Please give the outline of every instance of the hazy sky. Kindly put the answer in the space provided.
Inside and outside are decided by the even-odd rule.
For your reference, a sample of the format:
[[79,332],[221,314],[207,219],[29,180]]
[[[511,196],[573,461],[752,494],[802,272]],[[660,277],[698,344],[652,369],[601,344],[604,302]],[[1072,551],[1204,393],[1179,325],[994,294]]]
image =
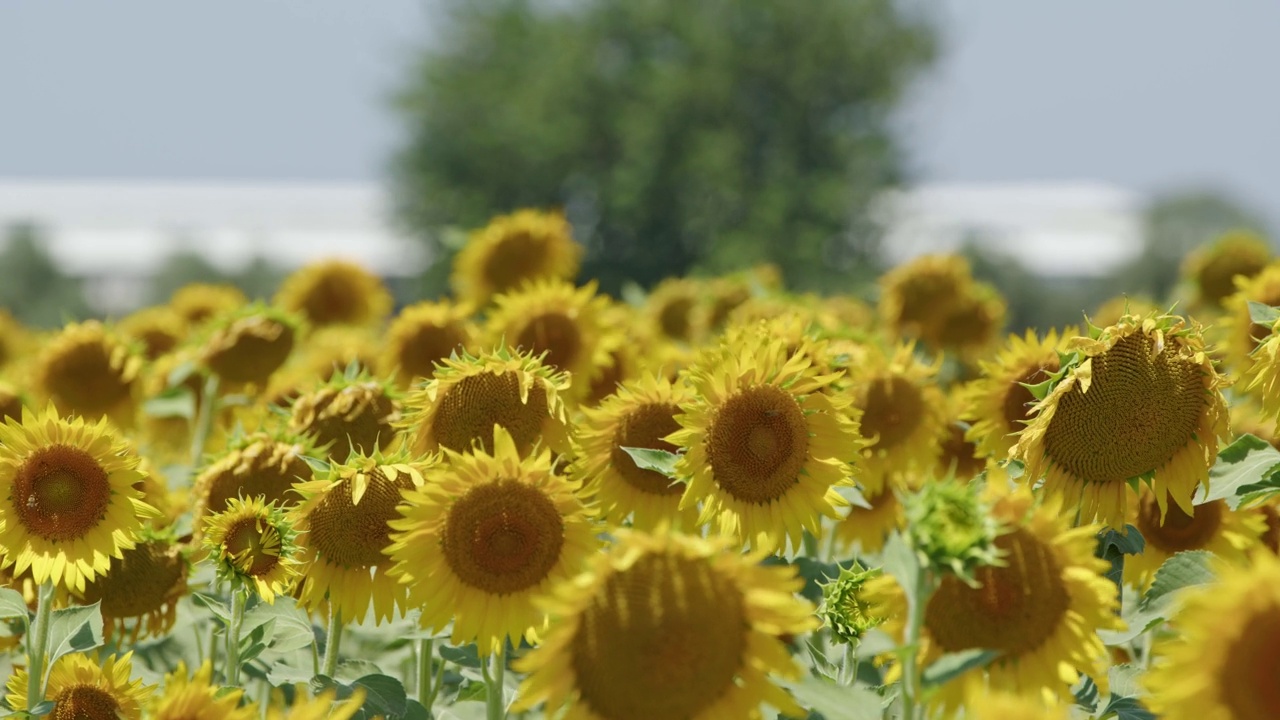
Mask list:
[[[161,0],[3,0],[0,4],[0,176],[54,178],[125,177],[132,178],[377,179],[400,132],[385,103],[414,47],[433,27],[428,0],[220,0],[214,3]],[[1280,100],[1275,77],[1280,65],[1280,3],[1268,0],[1209,3],[1198,0],[1038,0],[1027,2],[937,1],[946,24],[944,57],[902,116],[918,178],[949,181],[1097,180],[1148,192],[1192,183],[1225,187],[1262,210],[1280,227]]]

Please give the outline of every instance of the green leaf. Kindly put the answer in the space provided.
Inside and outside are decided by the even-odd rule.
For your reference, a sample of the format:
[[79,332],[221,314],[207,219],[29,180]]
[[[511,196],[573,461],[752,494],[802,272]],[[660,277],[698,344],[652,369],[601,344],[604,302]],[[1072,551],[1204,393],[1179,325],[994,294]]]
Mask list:
[[389,716],[396,716],[404,714],[406,705],[407,695],[402,683],[397,679],[386,675],[378,674],[372,674],[361,677],[352,683],[352,687],[363,687],[367,692],[364,708],[374,713]]
[[1280,321],[1280,308],[1274,307],[1260,302],[1248,301],[1248,307],[1251,321],[1253,324],[1262,325],[1270,328]]
[[676,463],[680,459],[680,455],[658,449],[631,447],[621,447],[632,459],[639,468],[656,471],[674,480],[679,480],[675,468]]
[[170,371],[166,381],[168,388],[176,388],[183,385],[198,368],[196,361],[188,360],[181,363]]
[[196,411],[196,403],[194,395],[187,387],[170,388],[160,394],[145,401],[142,405],[142,410],[147,416],[155,418],[167,418],[180,417],[189,420],[194,418]]
[[15,618],[29,619],[29,609],[21,593],[10,588],[0,588],[0,619]]
[[442,659],[446,660],[462,667],[480,668],[481,664],[475,644],[469,644],[459,648],[443,645],[439,647],[439,652]]
[[1271,482],[1280,466],[1280,453],[1267,442],[1251,434],[1243,434],[1220,452],[1216,462],[1209,472],[1210,481],[1207,493],[1202,487],[1197,493],[1194,500],[1196,505],[1217,500],[1226,500],[1230,508],[1238,509],[1247,494],[1259,490],[1248,486]]
[[868,689],[857,686],[840,686],[812,676],[808,676],[798,683],[788,682],[783,683],[793,694],[796,699],[802,706],[819,713],[827,720],[880,720],[882,713],[882,700],[878,695]]
[[71,653],[88,651],[103,644],[103,623],[99,601],[89,606],[76,606],[53,611],[50,624],[49,653],[47,661],[50,667],[61,657]]
[[206,608],[225,626],[230,625],[230,611],[226,604],[214,597],[200,593],[192,593],[191,598],[193,603]]
[[1114,697],[1109,701],[1099,718],[1104,719],[1114,716],[1119,720],[1156,720],[1156,716],[1144,707],[1137,698],[1129,697]]
[[1122,587],[1125,556],[1141,553],[1145,546],[1145,541],[1139,530],[1132,525],[1126,525],[1123,533],[1110,528],[1099,534],[1097,547],[1095,554],[1100,558],[1109,562],[1110,567],[1105,576],[1118,587]]
[[367,676],[382,674],[382,670],[374,663],[365,659],[351,658],[339,662],[335,671],[334,678],[340,682],[354,683],[360,678]]
[[1140,607],[1145,610],[1166,602],[1171,594],[1188,587],[1212,583],[1216,577],[1211,566],[1215,556],[1211,552],[1200,550],[1177,553],[1163,563],[1156,573],[1151,586],[1144,595]]
[[921,678],[925,687],[938,686],[970,670],[987,666],[1000,655],[1000,651],[983,649],[971,649],[953,653],[949,653],[944,655],[924,669]]
[[462,685],[454,702],[464,702],[471,701],[486,702],[488,693],[487,690],[487,684],[483,682],[473,681],[468,681]]
[[270,621],[275,623],[274,631],[267,646],[274,651],[283,653],[308,647],[314,642],[315,634],[307,614],[296,606],[296,601],[290,597],[277,597],[273,604],[259,603],[245,613],[244,627],[252,627]]
[[839,672],[839,668],[827,658],[825,653],[820,649],[810,640],[805,640],[804,645],[811,662],[811,667],[824,678],[835,680]]
[[431,720],[431,714],[419,701],[412,699],[408,699],[406,703],[406,710],[401,720]]
[[916,553],[909,545],[900,532],[894,532],[889,536],[882,553],[883,571],[896,579],[906,595],[906,599],[909,604],[914,603],[918,575],[922,572],[919,559]]

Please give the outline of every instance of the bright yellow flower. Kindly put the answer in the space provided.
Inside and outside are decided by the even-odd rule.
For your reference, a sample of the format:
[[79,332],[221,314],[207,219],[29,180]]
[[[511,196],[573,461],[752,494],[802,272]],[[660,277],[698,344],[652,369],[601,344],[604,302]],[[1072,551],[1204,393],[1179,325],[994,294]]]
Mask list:
[[208,515],[205,521],[203,543],[223,579],[236,579],[246,584],[267,603],[273,603],[275,596],[289,593],[301,574],[300,551],[296,542],[297,533],[283,511],[258,496],[248,499],[234,498],[228,501],[224,510]]
[[179,660],[173,672],[166,674],[162,694],[153,698],[148,716],[154,720],[255,720],[258,711],[251,705],[239,707],[244,690],[236,687],[223,692],[222,688],[212,683],[212,666],[207,659],[189,679],[185,661]]
[[90,419],[105,417],[124,427],[132,426],[143,359],[138,346],[129,343],[96,321],[68,324],[44,345],[34,367],[35,383],[39,393],[52,402],[64,413],[80,415]]
[[[72,653],[59,658],[50,669],[45,697],[55,703],[53,711],[41,717],[51,720],[140,720],[142,716],[142,704],[152,692],[152,687],[143,685],[141,680],[130,681],[132,651],[121,656],[110,656],[102,663],[81,653]],[[28,670],[18,667],[8,679],[6,699],[11,707],[25,709],[27,705]]]
[[1145,489],[1131,512],[1131,521],[1143,536],[1145,546],[1142,554],[1127,556],[1124,566],[1124,580],[1140,590],[1146,589],[1163,563],[1177,553],[1196,550],[1210,551],[1226,562],[1243,564],[1251,550],[1259,545],[1261,536],[1266,530],[1266,520],[1262,515],[1246,510],[1232,511],[1223,499],[1197,504],[1192,515],[1175,506],[1169,507],[1163,518],[1151,492]]

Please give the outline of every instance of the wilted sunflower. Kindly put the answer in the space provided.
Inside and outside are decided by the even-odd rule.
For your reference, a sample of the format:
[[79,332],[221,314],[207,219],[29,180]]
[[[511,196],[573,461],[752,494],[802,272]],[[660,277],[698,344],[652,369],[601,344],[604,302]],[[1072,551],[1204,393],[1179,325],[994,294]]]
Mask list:
[[399,517],[397,509],[403,492],[423,487],[427,471],[434,472],[434,458],[417,461],[402,452],[386,457],[377,452],[371,457],[355,454],[344,464],[333,464],[325,476],[314,481],[297,485],[295,489],[303,498],[303,502],[295,511],[306,569],[298,603],[312,611],[327,599],[331,611],[351,622],[362,622],[372,604],[376,623],[387,621],[397,608],[406,609],[406,589],[387,573],[393,562],[384,554],[391,545],[389,523]]
[[1227,436],[1228,411],[1220,389],[1224,383],[1204,350],[1200,326],[1170,315],[1154,315],[1143,318],[1128,315],[1117,324],[1068,341],[1069,360],[1044,387],[1043,400],[1036,405],[1034,418],[1021,435],[1013,453],[1027,464],[1024,479],[1032,483],[1043,476],[1045,493],[1063,499],[1062,512],[1078,514],[1085,523],[1097,518],[1118,528],[1125,521],[1130,480],[1141,480],[1151,487],[1162,517],[1170,499],[1188,513],[1197,484],[1208,485],[1208,468],[1215,462],[1219,441]]
[[216,375],[226,382],[241,384],[264,385],[270,376],[283,365],[293,351],[301,323],[300,319],[286,312],[257,303],[216,316],[209,320],[201,351],[203,363]]
[[827,394],[839,373],[822,374],[811,366],[811,356],[804,347],[789,355],[784,341],[760,337],[706,354],[687,379],[694,396],[676,418],[682,427],[666,440],[687,450],[677,464],[677,472],[690,480],[680,505],[687,510],[702,502],[701,524],[716,520],[721,533],[736,536],[751,546],[775,549],[790,543],[798,548],[805,528],[817,536],[821,516],[839,518],[836,508],[847,504],[834,487],[851,484],[853,465],[865,444],[859,436],[858,414],[846,395]]
[[382,376],[394,376],[398,385],[405,390],[420,379],[430,379],[435,373],[435,364],[448,358],[455,353],[471,349],[475,340],[476,330],[471,320],[473,310],[469,305],[443,302],[422,302],[405,307],[390,324],[378,365]]
[[643,315],[648,325],[659,336],[669,340],[686,343],[695,343],[701,339],[706,329],[702,313],[703,290],[695,280],[683,278],[668,278],[659,283],[647,297],[643,311]]
[[184,286],[175,291],[170,298],[168,305],[188,322],[192,327],[200,325],[214,316],[230,311],[247,303],[248,299],[241,290],[233,285],[192,283]]
[[1151,693],[1145,700],[1147,706],[1165,720],[1271,720],[1280,704],[1280,683],[1276,683],[1276,669],[1280,667],[1280,560],[1266,552],[1256,552],[1244,567],[1223,567],[1215,584],[1187,592],[1181,612],[1172,620],[1175,631],[1157,641],[1153,653],[1156,659],[1142,682]]
[[1272,256],[1271,248],[1265,238],[1253,231],[1242,229],[1236,229],[1223,234],[1211,243],[1196,249],[1186,256],[1181,273],[1194,286],[1196,293],[1194,306],[1213,310],[1218,308],[1226,298],[1236,291],[1238,278],[1249,279],[1256,275],[1268,264]]
[[1251,369],[1254,361],[1253,352],[1270,333],[1271,329],[1268,325],[1253,323],[1248,303],[1255,302],[1270,306],[1280,305],[1280,262],[1273,262],[1252,278],[1241,278],[1237,284],[1238,290],[1223,301],[1223,314],[1220,321],[1224,359],[1228,367],[1238,373],[1248,373]]
[[1142,553],[1127,557],[1124,566],[1124,580],[1142,591],[1148,587],[1161,565],[1176,553],[1195,550],[1208,550],[1227,563],[1243,564],[1251,550],[1259,545],[1261,536],[1266,530],[1266,520],[1258,514],[1246,510],[1232,511],[1224,500],[1209,501],[1195,506],[1193,515],[1176,506],[1171,507],[1162,515],[1151,492],[1145,489],[1132,514],[1132,522],[1141,533],[1145,545]]
[[228,501],[224,510],[208,515],[205,520],[203,544],[222,579],[242,581],[267,603],[273,603],[275,596],[288,593],[300,576],[300,553],[296,539],[297,533],[283,511],[273,503],[267,503],[259,496],[247,500],[235,498]]
[[924,255],[892,269],[880,278],[879,314],[884,325],[898,337],[907,339],[938,337],[943,315],[938,310],[951,307],[968,296],[973,282],[969,264],[963,257],[955,255]]
[[133,548],[124,551],[121,558],[112,558],[108,572],[88,583],[79,600],[84,604],[100,602],[106,639],[119,636],[119,642],[135,643],[141,637],[160,637],[172,629],[176,618],[176,606],[187,590],[188,561],[179,548],[171,539],[153,535],[142,540]]
[[505,346],[475,356],[465,353],[443,362],[432,379],[411,391],[403,401],[404,412],[401,424],[412,452],[421,455],[433,453],[442,448],[460,452],[468,452],[478,440],[487,452],[492,452],[492,426],[499,423],[510,433],[523,452],[538,442],[561,454],[570,452],[566,410],[561,395],[569,386],[565,374],[555,373],[532,356]]
[[402,516],[389,523],[395,532],[388,553],[394,565],[391,572],[408,588],[410,604],[422,610],[421,625],[438,630],[452,622],[452,642],[456,645],[475,641],[481,654],[499,651],[507,639],[517,644],[525,637],[534,643],[545,622],[545,613],[534,605],[533,598],[547,593],[557,584],[571,581],[598,547],[594,530],[571,484],[552,471],[550,453],[543,449],[523,456],[509,433],[493,425],[492,456],[478,447],[468,455],[445,450],[446,462],[428,485],[407,493],[398,513]]
[[[1105,327],[1116,324],[1124,315],[1145,316],[1161,309],[1154,301],[1143,295],[1132,296],[1128,295],[1118,295],[1110,298],[1102,302],[1088,318],[1089,322],[1096,326]],[[1062,333],[1063,338],[1073,335],[1074,329]]]
[[329,460],[341,462],[354,453],[369,455],[375,451],[389,448],[397,437],[396,423],[400,421],[400,406],[398,395],[386,381],[376,380],[363,373],[335,376],[326,383],[296,398],[291,407],[290,430],[310,438],[326,453]]
[[[132,651],[121,656],[111,656],[101,662],[81,653],[66,654],[53,664],[46,682],[45,698],[55,703],[53,709],[42,717],[59,720],[140,720],[142,716],[142,704],[152,692],[152,687],[143,685],[141,680],[130,681]],[[10,675],[7,686],[8,692],[6,699],[11,708],[27,708],[28,668],[19,667]]]
[[688,401],[688,394],[683,385],[674,385],[666,379],[647,375],[632,383],[625,383],[596,409],[583,408],[583,418],[578,427],[578,453],[572,471],[573,478],[581,484],[584,495],[593,496],[603,519],[620,524],[630,516],[633,527],[650,530],[663,522],[677,528],[692,529],[697,516],[697,507],[689,506],[683,511],[678,510],[685,487],[656,471],[639,467],[623,447],[648,448],[676,452],[677,448],[664,438],[681,427],[674,417],[680,412],[680,403]]
[[[948,574],[926,604],[920,651],[926,667],[943,655],[979,648],[999,651],[1000,655],[984,669],[971,670],[942,686],[932,702],[952,710],[963,700],[968,683],[985,675],[990,689],[1041,698],[1048,702],[1071,703],[1070,688],[1084,673],[1105,688],[1108,654],[1096,630],[1119,628],[1117,587],[1102,575],[1109,565],[1094,556],[1098,526],[1070,528],[1054,508],[1034,507],[1031,492],[1024,488],[1012,493],[996,491],[991,513],[1003,529],[995,543],[1004,564],[975,569],[976,587]],[[876,612],[889,619],[882,628],[899,639],[904,629],[906,599],[896,579],[886,575],[871,581],[868,592],[882,598]]]
[[489,346],[503,344],[542,358],[542,363],[556,371],[568,373],[571,379],[570,393],[577,397],[583,397],[589,392],[595,370],[609,362],[608,347],[602,342],[605,338],[603,322],[607,301],[596,294],[594,282],[580,288],[559,280],[544,280],[524,285],[519,289],[496,296],[495,305],[489,313],[486,332]]
[[141,344],[143,348],[143,353],[147,359],[154,360],[174,350],[186,338],[188,330],[188,321],[173,308],[166,306],[156,306],[142,309],[122,319],[117,325],[118,331],[124,336]]
[[779,636],[817,629],[814,606],[794,595],[804,585],[792,566],[762,566],[763,552],[741,555],[732,541],[661,533],[654,536],[621,529],[617,543],[606,553],[597,553],[589,570],[572,583],[561,583],[547,604],[554,621],[543,643],[514,664],[517,670],[529,673],[517,695],[515,709],[524,710],[545,702],[548,715],[572,720],[674,718],[700,720],[758,717],[760,704],[767,703],[788,716],[803,717],[805,713],[769,676],[798,677],[801,672]]
[[1052,329],[1041,339],[1034,330],[1027,330],[1025,336],[1010,335],[1005,345],[991,361],[979,360],[981,377],[966,385],[960,396],[965,407],[961,416],[972,423],[965,435],[975,443],[983,456],[999,460],[1005,459],[1017,440],[1016,434],[1023,430],[1032,416],[1031,410],[1037,401],[1026,385],[1036,385],[1049,379],[1060,367],[1059,353],[1065,350],[1066,341],[1077,334],[1077,328],[1069,327],[1060,334]]
[[173,671],[165,675],[162,694],[152,698],[148,717],[154,720],[255,720],[258,711],[252,706],[239,707],[243,691],[240,687],[224,689],[212,682],[212,666],[207,658],[190,678],[185,662],[180,659]]
[[201,470],[194,481],[192,493],[194,497],[193,525],[198,538],[203,531],[203,520],[207,515],[225,510],[229,500],[240,497],[260,497],[283,508],[296,504],[298,498],[290,492],[293,484],[312,480],[314,473],[306,458],[317,453],[308,439],[289,432],[264,430],[258,432],[233,436],[225,450]]
[[851,506],[847,517],[837,523],[834,528],[836,539],[849,547],[858,549],[863,553],[876,553],[882,549],[890,533],[905,526],[906,521],[904,509],[898,497],[896,484],[887,484],[882,490],[874,494],[866,493],[863,497],[871,507],[867,508]]
[[380,278],[357,263],[334,259],[309,264],[292,273],[283,280],[275,298],[275,304],[288,311],[299,314],[312,326],[344,325],[367,326],[379,324],[391,310],[392,298]]
[[484,306],[493,295],[513,290],[528,281],[542,278],[572,280],[578,271],[582,247],[572,239],[572,228],[562,213],[526,209],[492,219],[487,226],[472,233],[463,249],[455,256],[450,280],[455,293],[460,299],[478,306]]
[[139,459],[124,442],[114,438],[104,419],[90,426],[81,418],[63,419],[51,407],[41,414],[26,410],[21,423],[9,418],[0,429],[0,487],[7,488],[7,499],[0,502],[0,543],[5,565],[15,565],[15,575],[31,568],[36,583],[65,584],[68,590],[83,592],[86,582],[109,570],[110,558],[121,558],[123,550],[132,548],[144,521],[158,512],[141,500],[143,493],[134,487],[142,478],[137,469]]
[[118,424],[127,427],[132,425],[139,375],[143,362],[139,349],[108,330],[97,321],[69,324],[45,344],[34,366],[35,383],[40,394],[52,401],[62,413],[81,415],[93,419],[109,417]]

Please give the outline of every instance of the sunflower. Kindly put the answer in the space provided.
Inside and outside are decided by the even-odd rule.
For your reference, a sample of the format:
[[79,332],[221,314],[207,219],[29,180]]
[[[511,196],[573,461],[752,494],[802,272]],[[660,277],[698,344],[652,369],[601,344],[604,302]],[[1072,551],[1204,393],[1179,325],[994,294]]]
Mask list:
[[[582,402],[582,406],[595,407],[616,392],[621,384],[639,377],[641,360],[632,341],[619,333],[605,341],[611,349],[608,353],[608,358],[604,365],[596,368],[593,372],[589,390]],[[610,328],[629,327],[625,324],[605,323]]]
[[964,407],[961,417],[972,423],[965,436],[976,444],[982,456],[1000,460],[1006,458],[1017,440],[1016,435],[1024,429],[1037,400],[1026,386],[1041,384],[1060,369],[1059,353],[1065,350],[1066,341],[1077,334],[1077,328],[1069,327],[1060,334],[1052,329],[1041,339],[1034,330],[1027,330],[1025,336],[1010,335],[1004,346],[991,361],[979,360],[981,378],[966,385],[960,396]]
[[1234,435],[1252,434],[1256,436],[1270,444],[1280,450],[1280,437],[1276,431],[1276,413],[1267,414],[1258,400],[1254,397],[1244,395],[1234,397],[1229,410],[1230,418],[1230,426]]
[[1041,700],[1004,692],[991,692],[986,688],[975,683],[969,692],[964,703],[966,720],[1069,720],[1068,704],[1057,702],[1046,704]]
[[[1001,653],[985,670],[971,670],[941,687],[933,702],[951,710],[963,700],[966,689],[985,675],[990,690],[1041,698],[1049,704],[1070,703],[1070,688],[1084,673],[1106,689],[1108,654],[1096,630],[1121,628],[1117,587],[1103,576],[1109,564],[1093,556],[1099,526],[1070,527],[1054,508],[1033,505],[1032,493],[1024,487],[1012,493],[991,485],[992,517],[1004,528],[994,543],[1003,556],[1003,565],[979,567],[975,572],[975,587],[952,575],[946,575],[925,606],[920,652],[926,667],[944,654],[982,648]],[[905,596],[896,579],[888,575],[869,581],[868,594],[879,598],[875,612],[889,619],[882,628],[899,639],[904,630]]]
[[301,323],[300,319],[286,312],[255,303],[212,318],[207,324],[206,336],[202,340],[201,358],[204,364],[224,381],[240,384],[263,385],[273,373],[283,365],[293,351]]
[[518,644],[524,637],[534,642],[546,619],[532,599],[548,592],[555,584],[572,580],[597,548],[594,530],[572,485],[552,471],[550,452],[539,449],[523,457],[510,433],[496,424],[492,429],[493,455],[478,447],[468,455],[446,450],[446,462],[429,485],[406,493],[397,518],[389,523],[395,532],[387,553],[394,564],[391,572],[409,589],[410,604],[422,609],[421,624],[438,631],[452,621],[452,641],[455,645],[475,641],[481,654],[499,651],[507,639]]
[[697,281],[684,278],[669,278],[659,283],[646,298],[643,315],[648,325],[658,336],[675,342],[694,343],[700,340],[706,330],[701,311],[703,292]]
[[1215,462],[1219,441],[1227,436],[1228,411],[1220,389],[1224,382],[1205,353],[1199,325],[1173,316],[1153,315],[1142,318],[1127,315],[1116,325],[1067,341],[1071,356],[1047,387],[1044,399],[1035,406],[1035,416],[1020,437],[1013,453],[1027,464],[1024,478],[1031,483],[1043,477],[1045,492],[1063,499],[1063,512],[1078,512],[1083,521],[1101,520],[1117,527],[1125,522],[1129,481],[1141,481],[1151,486],[1162,517],[1171,499],[1188,514],[1197,484],[1208,485],[1208,468]]
[[1247,373],[1254,363],[1253,354],[1260,342],[1270,334],[1271,327],[1254,323],[1248,306],[1251,301],[1270,306],[1280,305],[1280,262],[1272,262],[1251,278],[1240,278],[1237,282],[1237,291],[1223,301],[1223,313],[1220,323],[1223,339],[1223,355],[1227,366],[1239,373]]
[[1151,492],[1145,489],[1131,514],[1131,521],[1140,532],[1145,542],[1144,552],[1127,558],[1124,567],[1124,580],[1141,591],[1146,589],[1163,563],[1177,553],[1194,550],[1208,550],[1226,562],[1239,564],[1244,563],[1250,550],[1259,545],[1261,537],[1267,528],[1265,518],[1248,510],[1232,511],[1224,500],[1209,501],[1195,506],[1193,515],[1176,506],[1171,507],[1162,515]]
[[150,707],[149,717],[153,720],[256,720],[257,712],[253,706],[239,707],[244,690],[240,688],[224,689],[212,682],[212,667],[209,660],[205,660],[195,673],[189,677],[185,661],[179,660],[173,672],[166,674],[162,694],[153,698]]
[[628,718],[687,718],[695,720],[756,717],[763,702],[789,716],[803,717],[805,713],[769,676],[798,677],[800,672],[780,636],[803,633],[818,628],[814,607],[794,594],[804,585],[792,566],[762,566],[763,552],[741,555],[732,541],[662,533],[651,535],[621,529],[615,546],[595,556],[589,570],[572,583],[562,583],[547,603],[553,617],[551,628],[541,645],[515,663],[516,670],[529,673],[519,691],[514,709],[525,710],[545,701],[548,715],[573,720]]
[[133,548],[124,551],[121,557],[112,559],[107,573],[88,583],[79,599],[84,605],[100,601],[106,637],[120,636],[135,644],[140,637],[159,637],[170,631],[175,623],[177,603],[187,592],[188,561],[172,541],[161,536],[152,536],[141,541]]
[[[1089,322],[1095,326],[1104,327],[1116,324],[1124,315],[1144,316],[1162,309],[1151,299],[1143,295],[1120,295],[1109,298],[1098,305],[1094,312],[1088,318]],[[1063,338],[1072,335],[1075,330],[1062,332]]]
[[906,521],[904,508],[898,496],[897,483],[890,483],[878,492],[863,494],[870,508],[852,506],[847,516],[836,524],[833,530],[836,539],[848,547],[860,550],[863,554],[880,552],[891,531],[904,528]]
[[970,426],[960,419],[961,403],[957,393],[948,393],[946,402],[947,416],[944,431],[940,442],[936,466],[931,475],[939,478],[951,476],[964,481],[972,479],[986,468],[987,462],[979,452],[977,445],[967,435]]
[[710,297],[706,311],[706,324],[708,329],[714,331],[719,330],[727,321],[734,310],[752,298],[753,294],[753,287],[747,278],[740,276],[727,276],[713,279],[707,285],[707,291]]
[[64,412],[92,418],[108,417],[125,427],[132,425],[136,391],[143,359],[137,348],[110,331],[97,321],[68,324],[46,344],[36,361],[34,371],[37,390]]
[[391,295],[378,277],[359,264],[339,259],[332,259],[313,263],[298,269],[284,279],[273,302],[285,310],[299,314],[310,324],[316,327],[335,325],[373,326],[381,322],[390,312],[393,302]]
[[420,455],[433,453],[442,448],[460,452],[468,452],[476,442],[482,443],[486,452],[492,452],[492,426],[497,423],[509,431],[522,451],[526,451],[539,441],[559,453],[569,453],[569,425],[561,395],[569,386],[565,374],[555,373],[532,356],[505,346],[473,356],[465,352],[440,364],[433,379],[410,392],[403,402],[404,412],[401,427],[413,452]]
[[248,299],[240,289],[232,285],[192,283],[184,286],[175,291],[170,298],[168,306],[175,311],[193,327],[198,326],[215,316],[232,310],[248,303]]
[[6,418],[21,419],[22,410],[27,404],[24,399],[24,395],[17,386],[0,379],[0,423],[4,422]]
[[311,379],[325,381],[335,372],[342,373],[353,365],[358,365],[358,369],[373,373],[380,363],[378,348],[382,341],[371,329],[348,326],[331,326],[318,329],[308,335],[296,356],[296,365],[308,372]]
[[26,354],[31,341],[29,331],[9,314],[5,309],[0,308],[0,369],[20,359]]
[[397,439],[396,425],[401,417],[398,395],[387,382],[373,379],[363,374],[336,376],[317,389],[304,393],[293,401],[289,430],[312,439],[317,447],[323,448],[329,460],[342,462],[353,453],[371,454],[376,450],[386,449]]
[[120,558],[124,550],[132,548],[143,521],[157,515],[157,511],[142,501],[143,493],[134,487],[142,478],[137,469],[139,459],[124,442],[114,438],[104,419],[91,426],[81,418],[63,419],[51,408],[40,414],[25,410],[21,424],[10,418],[0,429],[0,487],[7,488],[7,501],[0,501],[0,549],[4,554],[3,565],[15,565],[15,575],[31,568],[36,583],[65,584],[68,590],[83,592],[86,582],[109,570],[110,558]]
[[149,360],[154,360],[174,350],[186,338],[188,331],[188,321],[170,306],[156,306],[142,309],[122,319],[117,325],[117,329],[123,336],[141,344],[144,356]]
[[367,693],[364,687],[356,686],[352,694],[341,701],[337,700],[337,690],[326,690],[309,699],[298,697],[287,709],[275,703],[270,704],[267,709],[266,720],[348,720],[360,711]]
[[934,320],[925,324],[922,339],[934,351],[949,351],[964,356],[985,355],[988,349],[995,343],[1004,326],[1007,310],[1005,300],[994,287],[986,283],[973,282],[964,294],[938,309]]
[[378,453],[368,456],[355,454],[343,464],[332,464],[324,477],[294,487],[304,500],[294,513],[302,540],[302,552],[306,567],[298,603],[312,611],[327,599],[331,610],[351,621],[360,622],[372,606],[376,623],[388,620],[396,608],[406,609],[407,591],[388,572],[392,565],[385,553],[392,544],[390,523],[400,516],[397,509],[403,492],[423,487],[426,473],[434,471],[435,459],[411,460],[407,454],[401,452],[388,457]]
[[855,406],[861,413],[861,433],[867,444],[861,453],[863,472],[859,480],[869,492],[878,492],[888,476],[895,474],[914,474],[930,470],[939,454],[940,444],[947,434],[946,398],[934,380],[940,364],[926,365],[914,354],[914,343],[898,344],[891,352],[873,344],[863,347],[859,353],[850,356],[845,366],[851,383],[850,393]]
[[[54,708],[43,718],[85,720],[140,720],[142,704],[152,692],[152,687],[144,686],[141,680],[130,681],[132,651],[121,656],[111,656],[100,662],[80,653],[65,654],[53,664],[46,682],[46,698],[54,703]],[[27,705],[28,669],[19,667],[10,675],[7,686],[8,692],[6,699],[10,707],[25,709]]]
[[798,548],[804,529],[818,535],[821,516],[839,518],[836,508],[847,504],[834,487],[851,484],[852,466],[865,444],[859,436],[858,414],[844,394],[828,394],[839,373],[819,374],[805,346],[789,355],[782,339],[744,337],[743,343],[708,352],[687,377],[694,397],[681,406],[680,429],[666,438],[686,451],[677,464],[677,472],[690,480],[679,507],[686,510],[701,502],[700,524],[716,519],[721,533],[737,536],[750,545],[774,550],[789,541]]
[[1280,560],[1267,552],[1256,552],[1245,566],[1223,566],[1215,584],[1186,592],[1181,610],[1173,621],[1174,632],[1157,641],[1153,651],[1155,659],[1143,681],[1150,694],[1145,700],[1150,709],[1166,720],[1271,720],[1280,704],[1280,683],[1276,683],[1276,668],[1280,667]]
[[1271,249],[1265,238],[1250,230],[1239,229],[1225,232],[1210,244],[1196,249],[1185,258],[1182,273],[1184,277],[1189,279],[1196,291],[1195,306],[1213,310],[1221,306],[1222,302],[1236,291],[1237,278],[1249,279],[1258,274],[1271,260]]
[[421,379],[429,379],[434,375],[435,365],[460,351],[471,349],[475,340],[476,330],[471,320],[473,310],[469,305],[444,301],[440,302],[421,302],[404,308],[389,326],[378,365],[382,376],[393,376],[400,388],[406,389]]
[[829,343],[824,337],[814,313],[800,308],[791,308],[777,312],[768,318],[745,323],[731,321],[721,335],[721,342],[730,346],[750,342],[752,336],[772,337],[783,341],[788,355],[804,351],[812,366],[823,373],[840,372],[833,367],[834,359],[829,350]]
[[880,278],[879,314],[884,325],[899,338],[930,338],[939,336],[942,317],[938,308],[949,308],[970,295],[973,282],[969,263],[958,255],[923,255],[891,270]]
[[290,491],[295,483],[314,480],[314,473],[306,458],[317,454],[309,440],[286,431],[264,431],[233,436],[225,450],[213,461],[201,469],[194,481],[192,493],[194,497],[193,523],[197,537],[202,533],[206,515],[224,511],[229,500],[239,497],[262,497],[266,503],[274,503],[282,509],[297,503],[297,498]]
[[674,452],[678,449],[664,438],[681,427],[674,417],[680,410],[680,404],[690,399],[683,385],[674,385],[667,379],[647,375],[634,382],[623,384],[596,409],[582,408],[583,418],[579,425],[577,459],[572,469],[572,477],[581,484],[585,495],[594,496],[603,519],[619,524],[630,516],[634,527],[650,529],[663,521],[674,527],[692,528],[697,517],[696,508],[691,506],[682,511],[678,510],[684,486],[655,471],[638,467],[624,447],[651,448]]
[[211,514],[205,519],[203,545],[213,559],[220,579],[242,581],[267,603],[273,603],[275,596],[288,593],[300,575],[299,549],[296,541],[297,533],[282,510],[258,497],[246,500],[237,497],[228,501],[224,510]]
[[577,274],[583,248],[572,239],[572,228],[562,213],[526,209],[493,218],[487,226],[472,233],[463,249],[455,256],[450,280],[457,297],[478,306],[483,306],[494,295],[516,289],[526,282],[542,278],[572,280]]

